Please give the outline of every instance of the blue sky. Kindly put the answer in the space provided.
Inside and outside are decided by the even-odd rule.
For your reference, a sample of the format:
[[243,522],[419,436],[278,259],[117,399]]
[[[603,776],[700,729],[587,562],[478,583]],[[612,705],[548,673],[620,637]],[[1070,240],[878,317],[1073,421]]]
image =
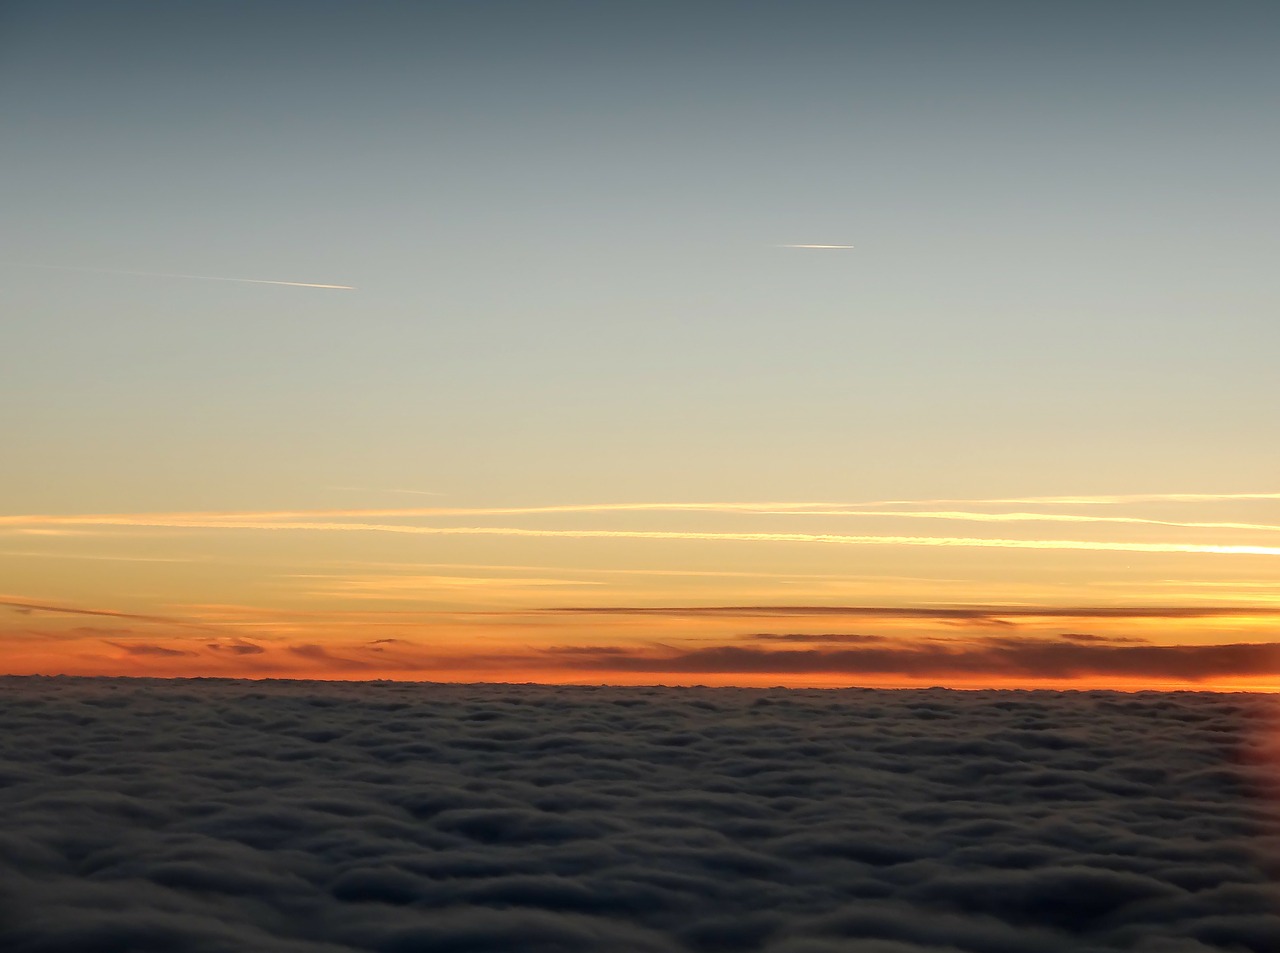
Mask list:
[[[645,483],[679,495],[678,459],[691,490],[728,477],[777,495],[791,479],[831,492],[856,466],[873,486],[992,480],[1023,459],[1037,488],[1144,489],[1152,482],[1251,484],[1270,472],[1274,290],[1266,274],[1275,252],[1275,8],[1268,4],[547,4],[19,4],[10,9],[0,73],[5,121],[5,311],[14,316],[7,387],[24,407],[17,460],[55,453],[61,469],[89,465],[121,486],[92,492],[125,505],[129,484],[180,503],[185,491],[217,494],[174,455],[254,458],[275,496],[311,492],[289,461],[350,481],[522,494],[494,477],[496,445],[527,464],[534,496],[634,494]],[[354,284],[346,293],[16,267],[46,265]],[[86,490],[37,477],[18,488],[34,505],[70,507]],[[812,460],[815,469],[777,475],[761,449]],[[779,249],[786,242],[853,243],[849,252]],[[943,457],[952,475],[920,477]]]

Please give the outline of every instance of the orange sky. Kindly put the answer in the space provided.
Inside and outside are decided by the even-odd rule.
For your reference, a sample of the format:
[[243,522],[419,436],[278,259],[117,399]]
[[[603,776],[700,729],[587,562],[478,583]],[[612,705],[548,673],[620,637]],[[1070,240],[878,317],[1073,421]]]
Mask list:
[[1277,502],[1274,494],[1152,494],[1127,496],[915,501],[667,503],[330,508],[224,512],[11,514],[0,518],[0,563],[7,571],[0,645],[8,673],[836,686],[1064,687],[1280,689],[1280,652],[1273,643],[1280,611],[1276,590],[1280,527],[1267,521]]

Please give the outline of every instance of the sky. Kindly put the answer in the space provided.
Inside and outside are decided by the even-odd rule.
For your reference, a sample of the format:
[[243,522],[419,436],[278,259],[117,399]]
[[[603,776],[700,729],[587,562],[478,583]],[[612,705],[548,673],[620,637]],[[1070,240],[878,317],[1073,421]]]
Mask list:
[[690,684],[1280,688],[1280,510],[1276,299],[1280,8],[1265,2],[610,2],[51,2],[0,5],[0,204],[0,341],[0,669],[10,673],[205,675]]

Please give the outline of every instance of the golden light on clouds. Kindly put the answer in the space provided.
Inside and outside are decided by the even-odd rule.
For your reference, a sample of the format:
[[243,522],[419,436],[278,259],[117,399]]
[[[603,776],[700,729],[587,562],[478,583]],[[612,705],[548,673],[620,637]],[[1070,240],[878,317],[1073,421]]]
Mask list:
[[[71,534],[33,537],[6,558],[22,561],[24,590],[7,598],[23,621],[0,639],[20,647],[21,664],[38,671],[69,653],[106,671],[428,678],[741,682],[911,684],[915,678],[961,684],[1095,682],[1139,685],[1269,678],[1273,655],[1263,648],[1280,615],[1268,590],[1277,524],[1265,520],[1270,494],[1154,494],[1135,496],[964,500],[625,502],[8,515],[0,518],[0,532]],[[114,574],[89,606],[68,585],[77,554]],[[996,535],[908,532],[922,523],[1000,527]],[[1080,536],[1046,535],[1038,528],[1056,523]],[[764,546],[790,544],[785,565]],[[867,522],[875,531],[847,532],[851,523]],[[1078,512],[1094,503],[1108,506],[1105,514]]]
[[1280,556],[1279,546],[1252,545],[997,538],[944,536],[858,535],[832,533],[718,532],[594,529],[541,529],[506,526],[425,526],[404,524],[326,521],[268,518],[257,519],[210,514],[205,516],[149,516],[140,514],[109,517],[66,518],[80,525],[189,529],[391,533],[410,535],[529,537],[533,538],[691,540],[758,542],[784,542],[855,546],[913,546],[1149,553],[1183,553]]

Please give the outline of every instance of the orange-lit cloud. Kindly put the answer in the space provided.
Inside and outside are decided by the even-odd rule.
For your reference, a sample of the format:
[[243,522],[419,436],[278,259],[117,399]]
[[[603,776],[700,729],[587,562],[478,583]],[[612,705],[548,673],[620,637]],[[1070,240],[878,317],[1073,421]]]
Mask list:
[[1076,495],[962,498],[899,499],[840,504],[848,506],[927,505],[962,504],[983,505],[1053,504],[1070,505],[1116,505],[1130,503],[1212,503],[1270,500],[1280,500],[1280,492],[1250,492],[1246,493],[1155,493]]
[[1004,499],[992,499],[971,502],[1003,503],[1021,503],[1108,504],[1160,502],[1187,503],[1207,503],[1258,500],[1280,500],[1280,492],[1259,492],[1255,493],[1154,493],[1086,496],[1050,496]]
[[1191,619],[1280,616],[1280,607],[1272,606],[999,606],[961,606],[949,607],[887,606],[780,605],[776,606],[599,606],[554,607],[541,611],[561,614],[614,615],[744,618],[807,617],[840,617],[882,619],[923,619],[979,621],[997,624],[1022,619]]
[[242,639],[234,639],[223,642],[206,643],[205,649],[215,652],[223,652],[239,656],[263,654],[266,650],[263,646]]
[[[1174,504],[1198,507],[1278,497],[1279,493],[1058,497],[966,501],[565,503],[529,506],[413,507],[8,515],[0,518],[0,532],[95,533],[98,542],[25,542],[34,555],[110,558],[100,540],[147,536],[138,567],[111,567],[81,604],[62,596],[82,585],[51,559],[19,564],[26,596],[5,596],[11,609],[34,617],[0,638],[22,649],[8,663],[25,671],[97,671],[118,673],[567,680],[591,675],[634,682],[659,675],[744,683],[766,679],[770,659],[788,685],[839,681],[855,659],[832,652],[918,649],[932,640],[959,654],[949,670],[936,650],[910,656],[893,678],[938,678],[950,685],[995,679],[1123,679],[1134,685],[1183,678],[1173,661],[1143,677],[1132,656],[1107,655],[1109,667],[1087,668],[1105,656],[1083,649],[1259,644],[1280,614],[1267,577],[1273,566],[1175,556],[1280,556],[1275,523],[1172,518]],[[1069,665],[1056,675],[1023,671],[988,644],[956,638],[982,629],[992,633],[1032,633],[1065,644]],[[1054,558],[1055,576],[1038,572],[1030,559],[979,558],[964,550],[1107,553],[1113,558]],[[562,547],[506,545],[505,541],[577,540],[600,563],[572,569],[537,563],[544,552],[571,564]],[[141,563],[165,560],[171,550],[209,560],[217,578],[185,568],[145,570]],[[59,616],[101,616],[133,624],[126,630],[76,633]],[[390,561],[378,555],[457,554],[473,561]],[[696,662],[718,658],[751,659],[754,667],[696,670]],[[1076,504],[1122,504],[1104,513],[1072,511]],[[249,549],[264,556],[240,566],[228,553]],[[999,664],[985,676],[969,664],[984,657]],[[791,543],[808,549],[770,551],[751,544]],[[1256,657],[1256,650],[1241,650],[1212,658]],[[956,550],[954,558],[940,560],[925,550]],[[866,678],[889,678],[890,670],[870,667]],[[308,533],[342,545],[320,548]],[[603,669],[605,657],[621,659],[621,668]],[[917,534],[924,520],[943,532]],[[119,591],[124,611],[106,608]],[[1187,516],[1244,515],[1200,510]],[[500,542],[471,546],[465,536]]]
[[98,609],[34,602],[4,598],[0,598],[0,606],[4,606],[25,614],[40,612],[45,613],[96,616],[195,628],[207,629],[212,627],[202,624],[168,616],[133,613],[104,609]]
[[[860,502],[802,501],[720,502],[629,502],[487,507],[393,507],[255,511],[79,514],[37,514],[0,516],[0,525],[61,526],[69,525],[146,526],[191,526],[216,521],[261,521],[401,517],[473,517],[478,516],[642,512],[679,512],[755,515],[823,515],[874,516],[982,521],[1023,521],[1124,523],[1200,527],[1232,527],[1280,530],[1280,526],[1269,524],[1185,521],[1132,517],[1030,512],[993,513],[959,510],[921,510],[883,509],[889,506],[933,506],[956,503],[978,505],[1105,503],[1138,502],[1145,498],[1110,497],[1042,498],[971,500],[903,500]],[[1280,494],[1238,494],[1233,496],[1185,495],[1185,501],[1207,502],[1234,499],[1280,499]],[[1152,501],[1166,498],[1151,496]]]
[[1201,685],[1235,679],[1280,679],[1280,643],[1162,644],[1076,632],[1043,637],[991,636],[979,638],[890,638],[852,633],[755,633],[730,643],[690,648],[654,643],[528,646],[450,651],[406,639],[299,641],[268,645],[239,641],[201,644],[191,640],[101,640],[114,656],[94,655],[91,647],[66,658],[65,671],[96,670],[116,674],[280,676],[334,678],[452,679],[457,677],[509,681],[649,682],[691,679],[724,684],[768,678],[777,683],[880,684],[925,679],[935,684],[1015,684],[1024,682],[1090,685],[1095,679],[1122,680],[1132,687],[1174,684]]
[[187,657],[195,656],[196,652],[184,649],[177,649],[161,645],[146,643],[124,643],[112,641],[106,643],[128,655],[139,656],[156,656],[164,658]]
[[[264,517],[246,519],[233,516],[183,516],[177,514],[50,518],[107,526],[197,529],[395,533],[408,535],[529,537],[536,538],[695,540],[814,543],[859,546],[917,546],[1150,553],[1187,553],[1237,555],[1280,555],[1280,547],[1259,545],[994,538],[945,536],[870,535],[823,533],[722,532],[593,529],[539,529],[516,527],[464,526],[425,526],[401,524],[300,520]],[[20,518],[0,518],[1,524]]]
[[1176,521],[1134,517],[1015,512],[1009,513],[987,513],[949,510],[929,511],[830,508],[805,510],[763,511],[800,515],[886,517],[917,519],[933,519],[949,521],[996,522],[1036,522],[1125,524],[1195,528],[1239,529],[1278,532],[1280,525],[1239,522]]
[[680,652],[618,651],[615,647],[556,655],[557,665],[596,671],[624,671],[658,673],[710,673],[896,675],[942,678],[961,676],[1049,678],[1082,678],[1090,676],[1119,676],[1158,679],[1175,679],[1193,683],[1224,677],[1280,674],[1280,643],[1242,643],[1211,645],[1155,645],[1081,641],[1075,638],[1039,639],[991,639],[974,642],[949,643],[938,640],[903,646],[870,645],[835,649],[761,649],[738,646],[721,646]]
[[602,586],[597,581],[538,577],[425,575],[379,575],[335,576],[304,574],[293,574],[289,578],[311,580],[314,593],[356,599],[419,599],[424,591],[468,593],[483,597],[499,596],[516,599],[527,594],[526,590],[542,590],[550,588]]
[[[20,532],[65,532],[70,528],[250,530],[526,537],[800,542],[864,546],[879,545],[1167,553],[1278,555],[1280,547],[1233,539],[1225,541],[1017,539],[945,535],[792,532],[659,529],[428,525],[384,520],[458,519],[472,517],[650,513],[888,519],[1007,524],[1063,523],[1272,533],[1280,531],[1280,525],[1236,520],[1179,520],[1132,515],[1099,515],[1053,512],[987,512],[972,509],[902,508],[927,506],[941,501],[899,501],[890,509],[886,503],[766,502],[635,502],[486,507],[415,507],[209,512],[8,515],[0,518],[0,526]],[[1168,494],[1139,497],[1094,497],[1028,498],[1017,502],[1116,502],[1127,499],[1176,499],[1195,502],[1268,498],[1272,494]],[[985,507],[1012,500],[968,501]]]

